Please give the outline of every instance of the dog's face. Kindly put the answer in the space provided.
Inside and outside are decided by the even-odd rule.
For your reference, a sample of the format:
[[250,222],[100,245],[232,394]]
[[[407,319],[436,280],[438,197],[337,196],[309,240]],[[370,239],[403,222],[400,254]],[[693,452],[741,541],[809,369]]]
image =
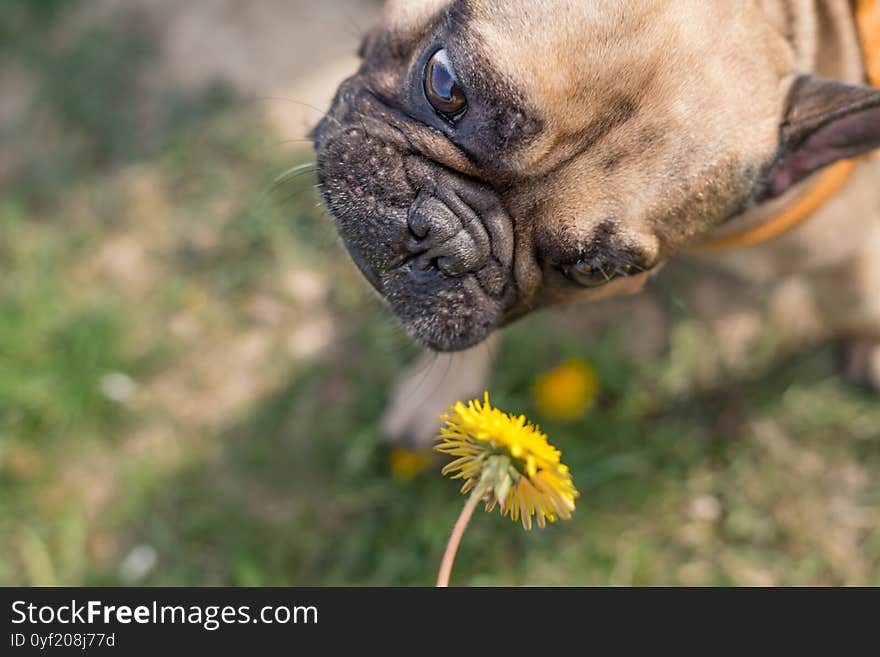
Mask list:
[[413,337],[434,350],[460,350],[478,343],[497,328],[536,308],[635,291],[662,262],[768,193],[768,181],[781,179],[772,167],[781,161],[781,134],[795,80],[790,49],[753,2],[574,0],[398,0],[388,3],[384,22],[365,39],[361,71],[341,86],[332,108],[315,132],[321,190],[351,256]]

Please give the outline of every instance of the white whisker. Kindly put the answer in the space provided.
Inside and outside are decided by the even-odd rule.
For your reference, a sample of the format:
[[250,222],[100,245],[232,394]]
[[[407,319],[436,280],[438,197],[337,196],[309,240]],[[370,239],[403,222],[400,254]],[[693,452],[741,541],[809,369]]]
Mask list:
[[311,162],[295,166],[287,170],[278,176],[275,180],[275,184],[282,183],[290,177],[296,174],[316,167],[317,163],[316,161]]

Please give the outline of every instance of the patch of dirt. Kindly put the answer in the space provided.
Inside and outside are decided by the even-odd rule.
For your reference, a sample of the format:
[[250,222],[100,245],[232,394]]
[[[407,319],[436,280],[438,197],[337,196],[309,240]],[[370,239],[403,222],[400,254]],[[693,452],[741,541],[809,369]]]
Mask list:
[[317,3],[311,0],[260,0],[254,3],[234,0],[98,0],[85,6],[72,22],[79,29],[106,21],[114,14],[126,15],[146,26],[158,38],[159,64],[151,74],[156,80],[188,89],[199,89],[212,82],[223,82],[245,97],[265,105],[267,115],[283,140],[302,139],[328,106],[337,85],[357,67],[356,50],[364,33],[378,20],[382,4],[381,0],[335,0]]

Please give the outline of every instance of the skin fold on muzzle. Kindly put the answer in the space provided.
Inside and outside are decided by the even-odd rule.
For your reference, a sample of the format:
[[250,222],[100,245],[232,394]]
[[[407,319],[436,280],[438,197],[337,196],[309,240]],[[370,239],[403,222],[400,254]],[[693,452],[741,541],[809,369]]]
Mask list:
[[412,336],[430,348],[441,351],[461,350],[479,343],[502,322],[502,316],[512,300],[514,244],[512,222],[498,195],[485,185],[419,154],[401,132],[389,124],[358,110],[359,101],[351,94],[341,93],[332,112],[313,133],[319,154],[319,180],[325,201],[336,219],[338,230],[354,262],[374,288],[389,302],[394,313]]

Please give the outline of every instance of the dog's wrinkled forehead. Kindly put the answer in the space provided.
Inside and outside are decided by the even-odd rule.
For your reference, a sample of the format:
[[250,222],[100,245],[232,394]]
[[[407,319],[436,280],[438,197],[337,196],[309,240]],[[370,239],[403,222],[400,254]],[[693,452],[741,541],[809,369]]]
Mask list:
[[[639,7],[621,7],[619,0],[566,1],[554,0],[506,0],[502,3],[495,0],[386,0],[383,25],[402,39],[416,39],[453,9],[459,21],[458,26],[476,30],[486,42],[497,44],[520,41],[523,36],[540,49],[542,38],[545,46],[555,48],[570,39],[569,46],[575,45],[586,26],[592,25],[597,34],[612,28],[618,31],[628,31],[634,18],[650,15],[650,8],[662,3],[651,1],[638,3]],[[514,34],[523,28],[529,28],[527,33]]]
[[[536,128],[526,141],[529,148],[503,154],[511,166],[541,176],[581,153],[633,115],[656,117],[655,124],[689,122],[691,108],[732,118],[731,111],[743,113],[742,121],[769,114],[764,107],[742,107],[739,84],[730,84],[731,69],[762,78],[776,75],[747,61],[750,55],[739,46],[746,41],[752,44],[750,52],[761,52],[763,35],[756,33],[748,16],[760,11],[753,3],[707,3],[703,0],[621,2],[614,0],[391,0],[387,5],[383,33],[405,59],[438,41],[449,48],[452,61],[473,95],[492,94],[491,104],[497,108],[514,105]],[[710,26],[723,24],[726,39],[719,39]]]
[[421,32],[440,14],[455,4],[455,0],[387,0],[385,7],[385,24],[394,31],[402,35],[413,35]]

